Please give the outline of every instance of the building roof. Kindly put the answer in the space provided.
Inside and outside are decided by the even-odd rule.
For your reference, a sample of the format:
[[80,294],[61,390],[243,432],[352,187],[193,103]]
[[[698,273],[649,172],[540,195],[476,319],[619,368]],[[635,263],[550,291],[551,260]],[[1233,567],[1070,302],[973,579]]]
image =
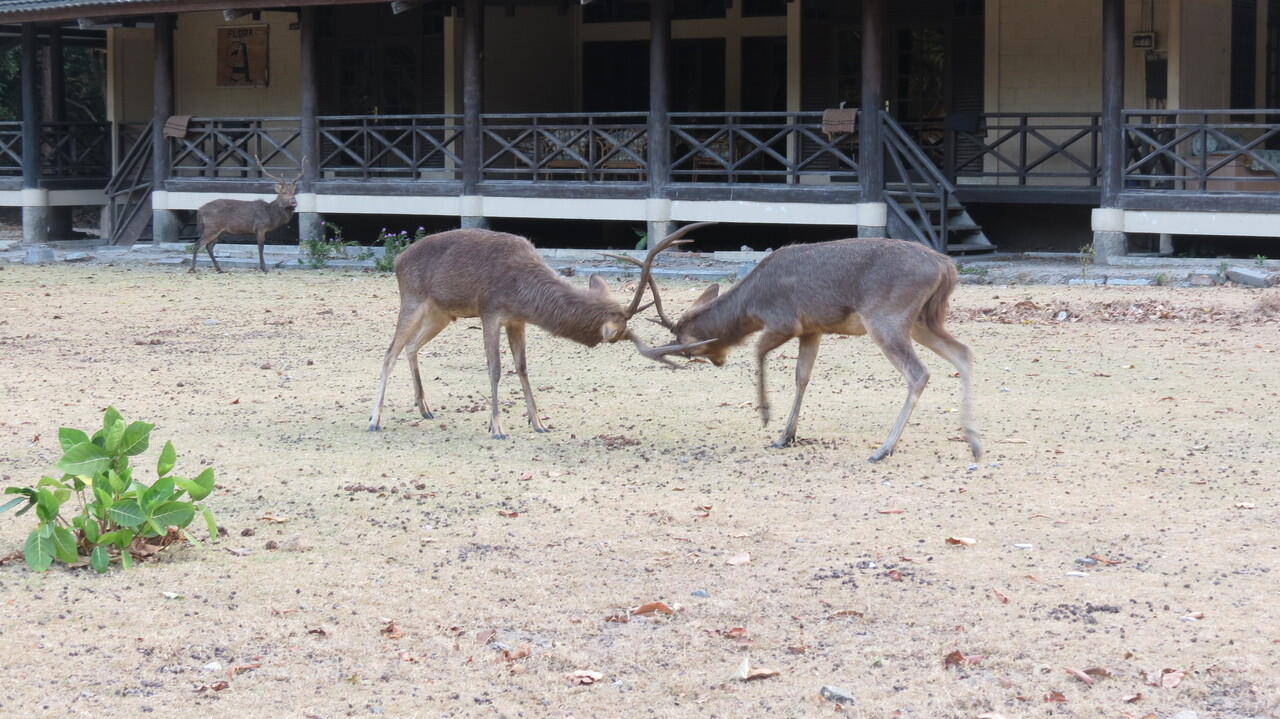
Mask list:
[[[0,0],[0,22],[6,23],[32,21],[68,21],[83,17],[115,17],[144,14],[219,10],[240,8],[258,10],[280,9],[305,5],[335,5],[339,0]],[[378,2],[389,2],[389,0],[341,0],[342,4],[362,4]]]

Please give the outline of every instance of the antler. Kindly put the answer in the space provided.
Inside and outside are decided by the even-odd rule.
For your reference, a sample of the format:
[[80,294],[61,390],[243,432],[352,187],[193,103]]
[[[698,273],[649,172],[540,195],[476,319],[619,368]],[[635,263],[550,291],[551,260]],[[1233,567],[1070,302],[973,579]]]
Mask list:
[[262,173],[279,183],[283,184],[287,184],[283,179],[269,172],[263,164],[256,153],[254,157],[258,167]]
[[715,338],[692,343],[667,345],[651,348],[642,341],[633,333],[628,331],[625,336],[632,341],[641,355],[653,360],[657,361],[674,369],[676,365],[666,358],[666,355],[684,352],[714,342]]
[[636,292],[627,311],[628,319],[642,310],[641,305],[645,288],[649,288],[653,295],[653,305],[661,318],[664,326],[670,329],[675,326],[664,313],[657,287],[651,273],[653,261],[659,253],[674,246],[689,244],[692,240],[681,239],[690,231],[716,223],[710,222],[701,222],[687,225],[677,230],[652,247],[643,262],[629,256],[601,253],[606,256],[636,265],[641,268],[641,276],[637,284]]

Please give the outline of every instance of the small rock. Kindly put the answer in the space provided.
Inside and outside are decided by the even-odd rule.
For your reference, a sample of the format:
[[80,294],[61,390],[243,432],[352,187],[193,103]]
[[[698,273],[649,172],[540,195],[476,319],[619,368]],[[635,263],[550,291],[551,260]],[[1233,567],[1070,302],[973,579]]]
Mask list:
[[844,689],[830,685],[823,685],[820,691],[821,696],[831,701],[838,703],[853,703],[856,701],[853,695],[848,691]]
[[370,713],[376,715],[382,715],[384,711],[382,707],[375,705],[370,705],[369,708]]
[[1065,576],[1072,577],[1087,577],[1088,573],[1080,571],[1070,571],[1065,573]]
[[691,595],[692,596],[700,598],[710,598],[711,595],[707,591],[702,589],[699,589],[692,592]]
[[284,542],[283,548],[285,551],[298,552],[304,552],[310,550],[311,546],[303,543],[300,537],[294,536]]
[[75,252],[64,255],[63,260],[65,262],[81,262],[90,260],[92,256],[87,253],[81,252]]
[[218,661],[211,661],[202,667],[205,671],[218,672],[223,670],[223,664]]
[[1232,281],[1244,285],[1262,288],[1271,287],[1280,282],[1280,273],[1269,272],[1264,268],[1240,267],[1232,267],[1227,270],[1227,278]]
[[857,568],[867,570],[872,570],[877,568],[877,563],[873,561],[867,560],[863,560],[856,564]]
[[1188,282],[1191,286],[1205,287],[1217,285],[1217,279],[1215,275],[1200,273],[1194,273],[1189,275]]
[[268,550],[277,550],[279,547],[279,543],[275,540],[270,540],[265,543],[264,548]]
[[253,528],[246,528],[241,531],[240,536],[247,537],[251,537],[256,534],[256,530]]
[[1104,281],[1100,278],[1073,278],[1068,281],[1068,285],[1075,286],[1099,286],[1104,284]]
[[1034,545],[1030,543],[1017,543],[1013,545],[1016,549],[1026,550],[1030,550],[1034,548]]
[[1183,710],[1173,715],[1170,719],[1199,719],[1198,713],[1192,710]]
[[207,326],[213,326],[218,324],[218,320],[214,319],[206,319],[203,324]]
[[1056,321],[1060,322],[1064,321],[1070,317],[1070,313],[1065,310],[1059,311],[1055,317]]
[[1092,567],[1098,564],[1097,560],[1090,558],[1084,557],[1086,558],[1077,558],[1074,560],[1076,564],[1086,567]]
[[272,368],[272,367],[270,363],[262,363],[259,368],[264,370],[268,370]]
[[975,471],[980,467],[976,464],[969,464],[967,467],[967,471]]

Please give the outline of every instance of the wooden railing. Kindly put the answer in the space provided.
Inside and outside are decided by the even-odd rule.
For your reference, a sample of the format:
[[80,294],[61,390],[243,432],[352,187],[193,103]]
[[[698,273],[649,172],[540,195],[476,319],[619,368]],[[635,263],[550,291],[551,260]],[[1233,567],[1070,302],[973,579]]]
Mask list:
[[2,121],[0,125],[0,176],[22,176],[22,121]]
[[518,181],[559,180],[590,182],[613,181],[648,182],[646,113],[595,113],[585,114],[539,113],[535,114],[487,114],[482,117],[484,148],[481,176],[484,181]]
[[405,116],[323,116],[319,117],[320,135],[320,171],[324,177],[345,179],[428,180],[455,180],[461,177],[462,115]]
[[1280,145],[1280,109],[1210,110],[1134,110],[1124,112],[1125,162],[1124,181],[1125,191],[1155,190],[1184,193],[1227,192],[1241,193],[1280,192],[1280,150],[1267,148]]
[[[949,211],[957,189],[943,174],[935,162],[930,159],[911,135],[886,112],[881,112],[886,162],[886,176],[889,180],[885,195],[888,213],[913,234],[913,239],[941,252],[946,252],[949,234]],[[933,223],[935,216],[938,224]]]
[[[41,176],[46,178],[105,177],[111,175],[111,123],[87,122],[48,122],[41,125],[41,151],[43,162]],[[18,121],[0,122],[0,176],[20,176],[22,172],[22,123]]]
[[671,113],[671,177],[676,181],[797,183],[805,175],[852,181],[859,176],[855,149],[856,134],[840,133],[829,137],[821,131],[821,112],[755,112],[751,113]]
[[298,118],[281,117],[277,118],[191,118],[184,136],[171,138],[171,176],[178,178],[259,178],[263,176],[258,166],[258,162],[277,175],[298,173],[301,159],[299,149],[300,128]]
[[1101,173],[1100,160],[1101,116],[1097,113],[1056,113],[955,113],[944,120],[902,123],[903,128],[930,160],[937,164],[952,182],[960,178],[982,178],[995,184],[1046,187],[1093,187],[1099,184]]

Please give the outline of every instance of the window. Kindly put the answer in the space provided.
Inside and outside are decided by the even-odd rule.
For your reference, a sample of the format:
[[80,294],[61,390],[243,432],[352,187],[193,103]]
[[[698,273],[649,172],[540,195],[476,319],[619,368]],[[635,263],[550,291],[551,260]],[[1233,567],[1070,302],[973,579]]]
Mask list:
[[1258,0],[1233,0],[1231,19],[1230,100],[1232,109],[1251,109],[1257,107],[1256,87],[1257,67],[1256,23],[1258,12]]

